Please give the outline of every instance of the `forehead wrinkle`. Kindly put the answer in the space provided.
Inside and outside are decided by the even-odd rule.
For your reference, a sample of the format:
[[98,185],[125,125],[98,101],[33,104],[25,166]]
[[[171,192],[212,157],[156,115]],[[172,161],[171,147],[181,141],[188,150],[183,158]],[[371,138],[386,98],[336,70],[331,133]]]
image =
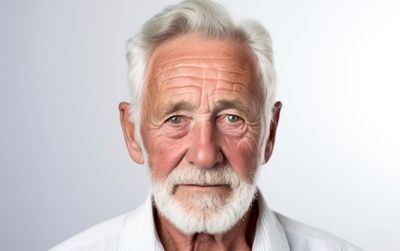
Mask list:
[[[176,94],[190,93],[193,91],[190,89],[200,89],[201,87],[201,86],[191,83],[186,83],[190,81],[185,81],[184,84],[180,83],[178,83],[175,81],[169,81],[168,83],[160,84],[159,83],[160,88],[159,89],[164,91],[172,91],[181,90],[175,93],[178,93]],[[164,88],[161,88],[162,87]]]
[[[163,84],[166,88],[164,89],[175,88],[186,88],[184,87],[200,88],[204,85],[208,85],[215,84],[215,90],[228,90],[237,89],[233,87],[239,87],[237,88],[243,89],[244,85],[248,85],[245,82],[225,80],[224,79],[214,78],[191,77],[187,77],[177,76],[178,77],[174,77],[166,78],[163,83]],[[220,87],[224,85],[228,85],[232,88]],[[192,82],[192,84],[188,83]],[[194,84],[197,83],[199,84]]]
[[203,62],[181,63],[177,64],[169,65],[166,67],[160,69],[164,72],[169,72],[173,71],[180,72],[185,72],[185,70],[196,70],[203,71],[218,72],[230,74],[240,75],[244,77],[248,77],[248,74],[245,74],[250,71],[250,67],[246,67],[243,65],[231,64],[233,63],[227,64],[220,64],[214,61],[207,61]]
[[167,67],[170,65],[178,65],[182,64],[193,65],[193,61],[201,64],[201,62],[205,62],[209,63],[211,62],[215,65],[220,64],[224,64],[227,62],[231,65],[236,67],[241,68],[241,64],[237,64],[232,62],[242,62],[245,60],[241,60],[240,57],[234,56],[236,57],[206,57],[186,56],[183,56],[179,57],[171,58],[164,60],[164,61],[162,66],[159,67]]
[[215,90],[215,91],[217,94],[225,92],[236,93],[240,96],[243,96],[243,94],[247,94],[248,90],[247,91],[245,87],[246,85],[244,83],[240,82],[234,82],[219,80],[216,85]]
[[251,78],[251,74],[248,74],[248,72],[242,69],[238,71],[234,71],[228,67],[223,68],[219,67],[216,68],[208,65],[189,65],[176,65],[167,69],[162,69],[158,71],[156,75],[156,79],[161,82],[170,80],[175,78],[184,77],[192,78],[197,79],[213,80],[220,79],[230,81],[240,81],[247,82]]

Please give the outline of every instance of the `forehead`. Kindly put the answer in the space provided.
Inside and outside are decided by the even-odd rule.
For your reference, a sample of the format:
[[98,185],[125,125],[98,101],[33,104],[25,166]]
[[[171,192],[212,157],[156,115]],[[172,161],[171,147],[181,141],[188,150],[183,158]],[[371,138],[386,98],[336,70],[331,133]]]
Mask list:
[[225,39],[210,38],[200,34],[194,33],[179,36],[163,42],[154,51],[150,59],[148,70],[148,81],[146,87],[147,93],[147,97],[156,100],[172,93],[177,96],[184,95],[193,90],[199,87],[216,95],[222,94],[240,98],[251,98],[255,95],[260,95],[259,83],[256,76],[255,58],[249,46],[244,42]]
[[185,59],[196,58],[200,59],[205,58],[215,59],[214,64],[209,66],[221,66],[220,64],[224,59],[227,61],[225,66],[235,68],[238,70],[247,71],[246,67],[250,67],[253,68],[253,55],[248,45],[243,42],[226,39],[220,39],[207,37],[204,35],[196,33],[189,33],[172,38],[163,42],[155,48],[150,60],[148,72],[151,74],[158,70],[173,64],[179,63],[179,60],[184,61]]
[[229,39],[220,39],[207,37],[204,35],[196,33],[190,33],[175,37],[163,42],[156,47],[150,59],[148,73],[151,75],[156,75],[160,73],[160,71],[181,63],[185,65],[185,62],[196,58],[198,62],[193,62],[206,67],[215,67],[223,70],[228,68],[232,70],[246,74],[252,77],[254,75],[255,61],[253,54],[246,43]]

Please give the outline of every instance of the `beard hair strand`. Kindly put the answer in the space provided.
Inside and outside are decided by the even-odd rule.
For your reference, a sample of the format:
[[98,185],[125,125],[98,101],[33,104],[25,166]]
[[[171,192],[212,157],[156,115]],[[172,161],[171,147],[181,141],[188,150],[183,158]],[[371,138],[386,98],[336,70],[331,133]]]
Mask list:
[[[164,179],[159,181],[153,180],[153,197],[155,205],[159,212],[181,231],[187,235],[192,235],[198,233],[221,234],[231,229],[246,213],[249,209],[255,197],[257,189],[254,174],[253,174],[249,182],[239,177],[230,167],[220,166],[208,169],[202,169],[193,166],[181,168],[177,167]],[[232,192],[228,198],[224,198],[218,193],[195,194],[183,203],[177,200],[174,195],[176,186],[181,184],[202,185],[228,185]]]

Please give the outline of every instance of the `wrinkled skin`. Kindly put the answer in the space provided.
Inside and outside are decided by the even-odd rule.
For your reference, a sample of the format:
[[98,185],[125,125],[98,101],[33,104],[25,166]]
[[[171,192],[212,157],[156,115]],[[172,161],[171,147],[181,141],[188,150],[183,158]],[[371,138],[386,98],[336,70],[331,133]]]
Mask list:
[[[193,165],[199,168],[212,168],[219,164],[228,165],[243,179],[252,182],[255,170],[260,164],[260,157],[268,159],[271,154],[281,105],[276,103],[273,116],[275,122],[271,126],[265,152],[260,155],[262,144],[261,140],[266,127],[263,122],[263,96],[256,71],[255,58],[246,43],[236,41],[212,39],[199,34],[185,34],[164,42],[155,49],[149,64],[149,80],[146,86],[144,103],[140,130],[152,175],[155,181],[165,178],[174,168]],[[255,224],[248,225],[252,215],[237,223],[233,229],[220,236],[211,236],[203,232],[192,236],[185,236],[163,217],[157,215],[158,229],[160,238],[166,250],[231,250],[250,250],[252,239],[249,240],[247,232],[254,232]],[[144,163],[143,153],[134,137],[133,131],[135,126],[129,119],[129,104],[121,102],[120,107],[123,130],[130,155],[138,163]],[[227,198],[231,195],[231,188],[224,186],[202,186],[190,184],[183,184],[176,187],[174,196],[183,206],[194,193],[216,193]]]

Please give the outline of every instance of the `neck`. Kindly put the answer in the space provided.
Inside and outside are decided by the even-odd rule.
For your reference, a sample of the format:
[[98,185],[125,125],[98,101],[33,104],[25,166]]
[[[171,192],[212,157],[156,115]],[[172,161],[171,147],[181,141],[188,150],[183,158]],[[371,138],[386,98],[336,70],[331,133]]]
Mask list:
[[192,235],[186,235],[178,229],[167,219],[158,213],[156,209],[154,209],[154,218],[158,235],[163,246],[166,251],[170,251],[174,250],[179,251],[198,251],[205,250],[209,251],[216,250],[251,250],[252,244],[254,239],[258,214],[258,202],[254,200],[253,205],[245,215],[233,228],[222,234],[196,233]]

